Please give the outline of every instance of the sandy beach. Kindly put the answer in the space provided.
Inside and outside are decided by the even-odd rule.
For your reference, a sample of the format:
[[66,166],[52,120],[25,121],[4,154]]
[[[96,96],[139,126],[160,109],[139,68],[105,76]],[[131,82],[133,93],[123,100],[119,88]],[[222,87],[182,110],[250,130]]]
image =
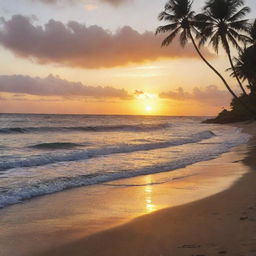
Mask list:
[[[183,179],[177,174],[177,178],[167,183],[169,175],[176,176],[175,172],[170,172],[144,176],[117,181],[96,186],[75,189],[27,201],[1,210],[0,215],[2,233],[0,235],[1,244],[0,249],[1,255],[9,256],[22,255],[182,255],[256,255],[256,219],[255,162],[255,136],[248,144],[239,146],[215,159],[198,163],[179,170],[184,175],[191,173],[195,173]],[[254,134],[255,124],[241,124],[245,132]]]
[[0,2],[1,17],[0,40],[2,63],[0,70],[0,256],[252,256],[256,256],[256,18],[256,0],[164,0],[158,1],[134,0],[10,0]]
[[[251,256],[256,255],[256,202],[255,179],[256,178],[255,167],[256,162],[255,155],[255,138],[250,141],[249,146],[250,150],[243,163],[251,167],[251,171],[229,189],[218,194],[202,200],[185,205],[159,211],[153,213],[136,219],[124,225],[91,236],[56,250],[50,251],[42,255],[182,255],[234,255],[241,255]],[[255,126],[245,128],[250,133]]]

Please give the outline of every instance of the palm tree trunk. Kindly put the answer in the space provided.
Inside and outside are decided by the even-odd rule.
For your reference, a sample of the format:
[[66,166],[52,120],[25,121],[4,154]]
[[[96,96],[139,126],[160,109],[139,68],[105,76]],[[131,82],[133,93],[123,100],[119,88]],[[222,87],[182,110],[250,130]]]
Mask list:
[[226,87],[229,92],[230,92],[233,97],[239,100],[238,96],[235,94],[229,85],[221,74],[210,64],[202,54],[199,49],[196,43],[190,30],[189,31],[189,35],[192,41],[193,45],[196,50],[198,54],[201,58],[206,64],[209,68],[211,68],[214,72],[222,81]]
[[227,89],[236,100],[248,111],[252,114],[255,120],[256,120],[256,112],[253,110],[242,101],[241,100],[233,91],[229,85],[226,81],[224,77],[210,64],[202,54],[199,49],[196,43],[190,30],[190,29],[188,30],[190,38],[192,41],[193,45],[196,50],[198,54],[201,58],[206,64],[209,68],[211,68],[214,72],[222,81],[226,87]]

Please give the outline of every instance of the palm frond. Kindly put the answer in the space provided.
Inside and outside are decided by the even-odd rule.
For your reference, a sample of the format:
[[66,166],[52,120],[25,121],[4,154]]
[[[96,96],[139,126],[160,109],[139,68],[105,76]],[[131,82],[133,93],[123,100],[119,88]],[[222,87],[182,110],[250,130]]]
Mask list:
[[227,54],[228,53],[230,52],[230,48],[227,38],[227,34],[223,35],[225,34],[220,34],[220,41],[223,47]]
[[179,32],[181,28],[182,27],[178,27],[178,28],[174,30],[171,34],[164,39],[162,43],[162,47],[167,46],[170,44]]
[[243,6],[244,6],[244,0],[224,0],[226,3],[227,1],[227,3],[229,10],[229,17],[233,16],[237,11],[237,9]]
[[238,20],[240,21],[231,22],[227,25],[230,25],[228,26],[236,30],[245,32],[249,32],[250,28],[250,26],[248,22],[248,20]]
[[244,35],[239,33],[233,29],[230,28],[227,34],[231,34],[235,39],[241,43],[243,43],[245,45],[248,41],[249,40],[248,36]]
[[188,37],[187,30],[183,30],[181,34],[180,33],[180,38],[179,38],[181,46],[184,48],[187,43],[188,39]]
[[191,11],[192,3],[194,3],[190,0],[182,0],[184,1],[178,0],[170,0],[166,3],[165,7],[165,11],[172,12],[178,20],[188,15]]
[[[247,80],[248,80],[249,84],[254,85],[256,85],[256,47],[254,46],[250,46],[252,47],[246,48],[240,53],[238,58],[234,58],[234,62],[235,70],[236,71],[234,72],[231,72],[231,76],[235,76],[235,72],[236,72],[236,73],[240,79],[244,81]],[[228,71],[233,71],[230,69],[229,69]]]
[[242,9],[237,12],[228,19],[226,19],[230,22],[233,22],[243,18],[247,14],[250,12],[250,8],[248,7],[243,7]]
[[171,24],[160,26],[157,28],[155,34],[170,32],[174,30],[178,27],[179,23],[174,23],[172,24]]
[[176,36],[180,33],[180,43],[183,48],[190,37],[189,33],[192,31],[197,34],[198,32],[194,27],[193,20],[194,22],[194,13],[192,10],[192,6],[193,0],[170,0],[166,3],[164,11],[159,14],[158,19],[162,21],[171,23],[163,26],[159,26],[156,31],[156,34],[170,32],[170,35],[166,37],[162,43],[162,46],[166,46],[170,44]]
[[235,39],[232,35],[232,33],[228,33],[227,36],[229,40],[236,49],[240,52],[242,51],[242,49],[238,43],[236,39],[239,39],[237,38]]
[[201,33],[200,32],[196,27],[197,26],[192,25],[191,28],[192,33],[195,34],[196,38],[200,38],[199,37]]
[[[205,13],[206,11],[210,14],[208,15],[218,20],[226,20],[232,17],[237,13],[237,9],[245,4],[243,0],[207,0],[204,9]],[[246,9],[245,9],[240,13],[246,12]]]
[[254,43],[256,42],[256,18],[254,22],[253,23],[252,25],[251,23],[249,34],[250,32],[251,42]]
[[213,36],[210,38],[209,42],[210,46],[211,44],[213,48],[218,55],[219,48],[219,44],[220,40],[219,38],[220,36],[218,32],[215,32]]
[[170,21],[171,22],[176,21],[176,19],[175,15],[173,15],[165,11],[161,12],[158,17],[158,18],[161,22],[162,20],[166,21]]
[[202,32],[198,34],[197,39],[199,39],[199,47],[202,47],[212,36],[213,32],[213,28],[210,26],[209,26],[205,28],[201,31]]

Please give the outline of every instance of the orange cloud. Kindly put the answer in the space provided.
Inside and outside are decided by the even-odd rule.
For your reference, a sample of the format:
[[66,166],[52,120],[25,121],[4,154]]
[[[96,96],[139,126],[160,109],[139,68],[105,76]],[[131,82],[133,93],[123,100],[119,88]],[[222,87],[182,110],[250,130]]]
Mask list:
[[[198,58],[191,44],[184,49],[179,46],[179,42],[174,42],[169,48],[160,48],[163,37],[156,37],[153,32],[148,32],[140,33],[128,26],[121,28],[114,34],[109,31],[95,25],[88,27],[73,20],[66,25],[59,21],[51,20],[43,26],[38,26],[34,25],[32,20],[21,15],[15,15],[9,20],[2,20],[2,25],[0,31],[0,44],[22,58],[31,58],[35,61],[42,64],[51,63],[56,63],[72,67],[91,68],[108,68],[127,65],[131,63],[140,63],[148,61],[154,61],[158,59],[169,58]],[[204,54],[209,56],[210,54],[205,49]]]
[[169,99],[171,100],[186,101],[191,100],[199,102],[203,104],[214,106],[228,106],[230,102],[231,98],[230,94],[226,91],[218,89],[218,87],[214,85],[210,85],[205,88],[201,88],[195,87],[192,92],[188,92],[184,91],[184,89],[180,87],[175,90],[170,91],[166,92],[162,92],[160,95],[161,98]]

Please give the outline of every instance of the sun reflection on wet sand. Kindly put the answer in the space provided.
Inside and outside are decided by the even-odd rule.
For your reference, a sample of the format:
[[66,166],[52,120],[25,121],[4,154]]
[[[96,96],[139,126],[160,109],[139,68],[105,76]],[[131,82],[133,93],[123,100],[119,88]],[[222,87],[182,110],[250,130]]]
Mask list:
[[146,179],[146,184],[149,184],[147,185],[146,185],[144,189],[145,195],[145,200],[146,212],[149,213],[154,212],[152,211],[156,210],[156,206],[154,205],[152,201],[153,187],[151,184],[152,183],[152,179],[151,175],[145,177]]

